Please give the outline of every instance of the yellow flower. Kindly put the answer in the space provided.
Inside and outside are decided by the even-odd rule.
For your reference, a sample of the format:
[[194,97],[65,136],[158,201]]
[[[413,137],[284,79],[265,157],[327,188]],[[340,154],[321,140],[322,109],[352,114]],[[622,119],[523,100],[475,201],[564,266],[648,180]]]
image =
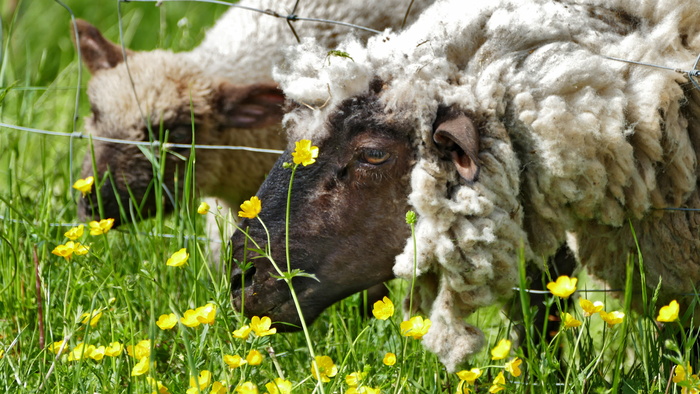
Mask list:
[[483,371],[478,368],[473,368],[469,371],[465,370],[457,372],[457,376],[463,381],[471,385],[473,385],[478,378],[483,374]]
[[466,381],[462,380],[460,380],[457,387],[456,393],[459,394],[470,394],[472,393],[472,389],[469,388]]
[[211,380],[212,376],[210,371],[206,370],[202,370],[197,379],[193,376],[190,377],[190,387],[195,388],[199,387],[199,390],[203,390],[211,385]]
[[407,321],[403,321],[400,325],[400,329],[401,335],[415,339],[420,339],[428,332],[430,327],[432,323],[429,319],[424,319],[420,316],[414,316]]
[[503,372],[501,371],[494,380],[489,390],[489,393],[496,393],[505,389],[505,378]]
[[355,387],[359,386],[361,382],[367,374],[366,372],[353,372],[348,375],[346,375],[345,380],[347,385],[351,387]]
[[100,235],[105,234],[111,229],[113,225],[114,219],[111,218],[107,219],[103,219],[99,221],[92,221],[88,223],[90,230],[90,235]]
[[65,233],[64,232],[64,236],[73,241],[79,238],[83,235],[84,231],[84,225],[80,225],[72,228]]
[[386,353],[383,359],[383,363],[388,366],[392,366],[396,364],[397,359],[395,354],[390,352]]
[[604,304],[600,301],[592,302],[583,298],[579,298],[579,304],[582,308],[584,317],[589,317],[596,313],[598,313],[603,310]]
[[0,349],[0,358],[1,360],[4,356],[5,352],[3,349]]
[[513,377],[519,377],[521,374],[520,365],[522,364],[522,360],[516,357],[512,360],[506,363],[505,366],[505,370],[510,373]]
[[394,306],[392,302],[389,298],[385,296],[382,300],[377,301],[374,303],[372,312],[376,319],[385,320],[392,316],[394,312]]
[[171,314],[164,314],[160,315],[156,323],[156,324],[160,329],[165,330],[171,329],[176,325],[178,320],[176,315],[173,313],[169,313]]
[[[105,355],[111,357],[115,357],[121,355],[121,354],[123,350],[123,346],[121,343],[117,342],[111,342],[105,349]],[[149,347],[149,351],[150,353],[150,349]]]
[[151,392],[154,394],[169,394],[168,388],[167,387],[163,385],[161,381],[157,381],[148,375],[146,378],[147,383],[153,391]]
[[[64,342],[63,340],[61,341],[53,342],[48,346],[48,350],[54,353],[54,354],[58,354],[61,350],[61,346],[62,346]],[[68,346],[66,345],[63,349],[63,353],[64,353],[68,350]]]
[[668,305],[664,306],[660,308],[659,313],[656,319],[659,322],[672,322],[678,319],[679,311],[679,306],[678,301],[674,300]]
[[202,215],[204,215],[208,212],[210,208],[209,204],[205,202],[201,202],[197,210],[198,213]]
[[151,340],[142,340],[135,345],[137,346],[128,345],[126,348],[128,355],[136,359],[140,360],[145,357],[149,357],[151,353]]
[[292,382],[278,377],[272,382],[266,383],[265,387],[268,391],[269,394],[291,394],[292,390]]
[[204,306],[195,308],[196,318],[200,323],[205,324],[213,324],[215,320],[216,312],[216,304],[209,303]]
[[373,388],[366,386],[361,386],[359,387],[350,387],[346,392],[346,394],[378,394],[381,392],[379,388]]
[[131,372],[131,376],[139,376],[144,374],[148,372],[150,368],[149,363],[149,357],[147,356],[143,356],[138,363],[134,365]]
[[81,316],[82,320],[81,323],[84,324],[88,324],[88,321],[91,327],[95,327],[102,316],[102,311],[103,310],[100,309],[92,311],[92,313],[83,313]]
[[625,313],[620,311],[611,311],[613,312],[600,311],[599,313],[602,319],[611,327],[616,324],[622,323],[624,319],[625,315]]
[[236,387],[235,389],[236,393],[243,394],[257,394],[259,393],[258,389],[256,385],[249,381],[245,382],[241,385]]
[[223,355],[223,360],[230,368],[234,369],[239,367],[247,363],[247,361],[240,356],[238,355]]
[[500,360],[505,358],[509,355],[512,344],[510,340],[506,339],[501,339],[495,347],[491,350],[492,360]]
[[183,316],[180,320],[182,324],[188,327],[195,328],[193,327],[198,327],[201,323],[198,318],[199,314],[194,310],[190,309],[186,311],[185,311]]
[[[330,379],[336,375],[338,371],[337,367],[329,356],[316,356],[314,361],[317,365],[320,376],[320,380],[325,383],[330,381]],[[316,372],[316,367],[315,369],[312,361],[311,371],[312,375],[315,379],[319,380],[319,377]]]
[[250,351],[246,357],[246,360],[248,364],[253,366],[261,364],[264,357],[260,352],[254,349]]
[[58,256],[63,257],[68,261],[71,257],[74,251],[74,243],[73,241],[69,241],[64,245],[59,245],[54,248],[51,253]]
[[256,196],[251,197],[251,198],[240,205],[241,211],[238,212],[238,216],[246,218],[253,219],[261,212],[261,200]]
[[85,245],[81,245],[80,243],[76,242],[75,242],[73,246],[73,253],[76,255],[84,255],[88,253],[89,251],[89,246]]
[[567,298],[576,291],[577,278],[570,278],[565,275],[557,278],[556,282],[551,282],[547,284],[547,287],[553,295],[563,298]]
[[189,255],[186,250],[186,248],[182,248],[171,255],[166,262],[166,265],[169,266],[178,267],[183,265],[188,261]]
[[[686,380],[686,371],[683,365],[678,364],[674,369],[674,376],[672,379],[674,383],[679,383],[685,380]],[[688,374],[692,374],[692,368],[689,364],[688,367]]]
[[292,154],[293,158],[293,162],[298,165],[299,164],[306,166],[313,164],[318,156],[319,148],[311,145],[312,143],[310,140],[304,139],[295,143],[295,150]]
[[94,347],[94,345],[90,350],[89,357],[93,359],[94,360],[99,361],[103,359],[106,354],[106,350],[105,346]]
[[244,325],[239,329],[232,332],[232,335],[236,338],[244,340],[246,340],[252,330],[249,325]]
[[261,318],[255,315],[251,320],[251,325],[250,323],[251,328],[255,334],[259,337],[270,335],[276,334],[276,328],[270,328],[271,324],[271,320],[269,317],[265,316]]
[[582,322],[574,318],[571,314],[564,312],[563,312],[561,316],[565,328],[574,328],[579,326],[583,323]]
[[90,347],[85,345],[84,343],[79,343],[76,347],[72,349],[70,353],[68,355],[68,360],[71,361],[76,361],[85,358],[89,357],[89,355]]
[[225,381],[217,381],[212,384],[212,388],[211,389],[210,394],[223,394],[228,392],[227,382]]
[[94,178],[93,176],[89,176],[83,179],[79,179],[71,186],[75,189],[81,192],[84,198],[86,194],[91,192],[93,184],[94,184]]

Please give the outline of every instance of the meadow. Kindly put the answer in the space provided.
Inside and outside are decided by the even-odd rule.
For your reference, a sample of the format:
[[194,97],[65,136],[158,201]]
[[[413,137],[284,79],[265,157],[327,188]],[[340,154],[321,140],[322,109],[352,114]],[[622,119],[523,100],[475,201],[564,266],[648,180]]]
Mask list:
[[[196,2],[128,2],[84,0],[6,0],[1,3],[0,90],[0,392],[207,393],[495,393],[645,393],[700,392],[695,344],[698,334],[692,323],[692,311],[679,316],[673,305],[656,305],[655,294],[632,282],[632,271],[643,269],[643,255],[630,255],[628,260],[610,264],[628,264],[628,285],[616,294],[587,291],[597,288],[582,271],[577,284],[565,283],[546,273],[542,284],[553,283],[554,294],[543,307],[564,321],[535,327],[529,292],[513,290],[513,301],[477,312],[468,320],[485,331],[487,345],[457,373],[448,373],[435,356],[422,347],[420,338],[430,325],[403,314],[401,305],[412,284],[397,280],[388,284],[390,301],[365,307],[366,294],[357,294],[329,308],[306,332],[274,333],[264,316],[248,319],[232,308],[228,270],[232,261],[219,272],[208,263],[215,259],[203,230],[204,215],[221,215],[215,207],[198,213],[199,196],[186,187],[173,214],[165,216],[161,206],[154,218],[112,229],[107,222],[81,223],[75,214],[80,191],[74,187],[89,141],[66,136],[83,130],[83,118],[90,113],[85,88],[90,75],[82,68],[70,37],[71,16],[85,19],[99,27],[108,39],[136,50],[161,48],[179,51],[194,48],[226,6]],[[633,297],[647,307],[642,314],[631,310]],[[42,135],[26,129],[55,131],[66,135]],[[519,321],[510,320],[505,309],[518,310]],[[517,342],[511,334],[517,324],[524,335]],[[679,299],[684,307],[695,303],[697,296]],[[521,288],[527,288],[522,260]],[[550,338],[540,342],[538,332]]]

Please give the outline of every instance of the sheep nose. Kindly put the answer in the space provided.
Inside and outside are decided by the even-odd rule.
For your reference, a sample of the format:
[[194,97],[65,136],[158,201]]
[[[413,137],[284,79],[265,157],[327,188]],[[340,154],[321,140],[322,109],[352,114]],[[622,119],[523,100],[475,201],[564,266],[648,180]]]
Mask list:
[[236,266],[238,267],[233,268],[231,275],[231,290],[234,296],[240,295],[244,290],[244,288],[249,286],[252,284],[254,275],[256,271],[255,265],[248,267],[245,271],[240,268],[240,266]]

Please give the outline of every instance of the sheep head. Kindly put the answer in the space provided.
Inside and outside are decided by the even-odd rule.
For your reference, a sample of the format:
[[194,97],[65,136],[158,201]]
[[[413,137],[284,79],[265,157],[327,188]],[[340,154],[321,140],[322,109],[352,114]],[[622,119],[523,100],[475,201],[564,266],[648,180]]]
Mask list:
[[[376,94],[348,98],[330,113],[323,127],[329,129],[328,138],[318,141],[320,153],[317,161],[307,167],[298,166],[292,187],[289,226],[289,268],[314,275],[317,280],[306,277],[296,278],[293,283],[306,320],[312,320],[328,306],[351,294],[392,278],[395,258],[403,249],[410,234],[404,218],[409,207],[408,201],[410,172],[415,162],[415,151],[407,124],[388,114]],[[297,313],[285,281],[277,280],[278,273],[268,259],[255,258],[259,252],[250,250],[253,243],[241,231],[233,236],[234,257],[238,262],[249,261],[253,263],[247,270],[235,269],[232,278],[234,305],[249,315],[270,316],[274,321],[299,325]],[[275,165],[258,193],[263,205],[259,217],[265,227],[257,219],[246,219],[241,225],[252,239],[263,248],[269,237],[272,259],[285,271],[285,208],[291,170],[287,164],[292,161],[291,146]],[[435,144],[446,161],[452,160],[457,171],[465,176],[465,182],[474,182],[478,173],[478,133],[468,116],[452,108],[441,107],[433,127]],[[299,107],[292,114],[300,125],[307,125],[313,114],[307,108]]]
[[[76,36],[83,61],[93,75],[88,88],[92,114],[86,121],[86,129],[95,136],[134,141],[164,141],[181,144],[195,143],[209,145],[249,145],[267,148],[281,148],[283,139],[278,133],[284,97],[275,84],[265,83],[238,85],[206,74],[201,65],[189,59],[188,54],[157,50],[146,52],[126,51],[126,63],[121,47],[105,39],[95,27],[78,19]],[[94,140],[93,149],[86,154],[82,170],[82,176],[97,175],[104,216],[115,218],[117,222],[149,216],[156,212],[156,195],[162,195],[165,209],[172,209],[173,198],[184,183],[184,174],[190,149],[184,148],[167,148],[163,151],[152,148]],[[204,194],[214,196],[232,204],[255,191],[276,158],[267,155],[210,150],[200,152],[197,158],[197,167],[206,169],[197,173],[195,186]],[[97,196],[89,194],[80,203],[79,212],[82,217],[98,216]],[[225,186],[219,181],[224,176],[235,172],[242,175],[232,177]],[[156,193],[156,184],[162,184],[164,193]],[[258,134],[250,133],[253,128]],[[158,177],[161,182],[153,182]]]

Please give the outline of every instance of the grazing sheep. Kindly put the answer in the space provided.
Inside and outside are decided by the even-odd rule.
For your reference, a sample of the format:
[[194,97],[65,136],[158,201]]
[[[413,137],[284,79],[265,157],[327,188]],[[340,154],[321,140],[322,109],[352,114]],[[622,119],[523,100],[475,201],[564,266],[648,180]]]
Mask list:
[[[414,308],[428,314],[433,324],[423,343],[451,370],[484,345],[483,333],[463,320],[477,309],[511,296],[518,277],[518,251],[522,246],[529,261],[539,262],[554,255],[571,233],[576,239],[579,258],[591,274],[614,288],[624,287],[626,256],[636,254],[635,232],[644,260],[648,288],[654,288],[662,277],[661,303],[700,285],[700,212],[665,210],[669,207],[700,208],[697,156],[700,152],[700,93],[682,73],[607,59],[613,57],[689,69],[700,52],[700,2],[676,0],[641,1],[633,0],[496,0],[471,3],[468,9],[456,0],[440,2],[426,11],[408,30],[370,38],[366,47],[352,40],[339,47],[353,58],[329,61],[311,39],[290,50],[275,75],[287,97],[300,104],[285,117],[289,146],[257,193],[262,202],[260,217],[270,230],[272,256],[284,262],[284,212],[290,170],[281,165],[290,161],[294,141],[309,139],[321,149],[316,163],[297,169],[292,194],[290,240],[291,267],[316,275],[318,282],[301,277],[295,285],[306,319],[314,319],[325,307],[353,292],[395,276],[410,279],[417,272]],[[241,306],[241,283],[245,283],[245,313],[271,316],[274,321],[298,322],[285,283],[270,278],[270,264],[257,258],[253,270],[232,275],[234,305]],[[417,213],[415,256],[404,214],[410,209]],[[242,222],[256,241],[268,239],[255,219]],[[243,234],[233,236],[234,258],[243,259]]]
[[[86,130],[96,136],[138,141],[159,140],[161,128],[169,131],[168,142],[190,144],[193,136],[192,118],[194,121],[194,140],[199,145],[239,145],[282,150],[286,142],[280,125],[284,97],[271,77],[272,65],[281,60],[283,47],[297,42],[286,20],[238,8],[231,8],[208,33],[202,44],[190,52],[175,53],[163,50],[140,52],[127,51],[128,64],[124,63],[121,47],[105,39],[96,28],[84,21],[77,22],[78,40],[83,60],[93,76],[87,88],[93,114],[86,122]],[[94,141],[95,170],[91,151],[86,154],[82,170],[83,177],[95,173],[101,179],[109,169],[111,175],[99,190],[103,203],[103,216],[115,218],[116,222],[138,219],[155,213],[154,166],[138,147]],[[197,152],[195,186],[201,195],[214,197],[219,200],[217,205],[236,206],[256,191],[277,158],[276,154],[223,150],[201,150]],[[411,0],[370,1],[311,0],[299,2],[297,15],[343,21],[373,28],[400,27]],[[299,21],[292,23],[300,36],[315,36],[323,47],[332,48],[346,35],[355,35],[366,40],[372,33],[334,24]],[[172,209],[173,197],[182,186],[186,161],[170,154],[165,158],[163,203],[167,210]],[[239,5],[266,10],[291,11],[296,1],[248,0]],[[97,216],[97,199],[93,194],[80,201],[80,217]],[[413,3],[411,15],[415,15],[433,0],[420,0]],[[186,157],[190,150],[174,148],[174,152]],[[122,203],[126,218],[119,214]],[[138,208],[130,207],[131,200]]]

